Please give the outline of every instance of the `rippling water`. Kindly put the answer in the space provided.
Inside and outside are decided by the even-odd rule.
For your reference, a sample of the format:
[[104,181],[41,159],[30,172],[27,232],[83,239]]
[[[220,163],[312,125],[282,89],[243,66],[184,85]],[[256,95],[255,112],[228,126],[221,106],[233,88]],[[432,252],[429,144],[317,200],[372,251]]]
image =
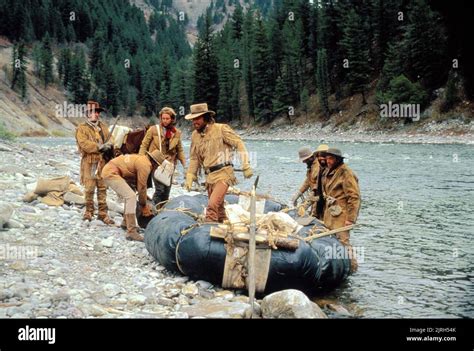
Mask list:
[[[322,298],[333,299],[347,307],[354,314],[363,317],[394,317],[413,318],[474,317],[473,237],[474,233],[474,146],[466,145],[377,144],[355,143],[335,143],[347,157],[347,164],[358,174],[362,196],[362,206],[358,222],[360,226],[352,232],[352,244],[364,248],[364,262],[360,262],[359,271],[340,287]],[[259,192],[268,192],[286,203],[304,180],[306,166],[296,161],[298,148],[308,143],[289,141],[248,141],[247,146],[254,158],[256,174],[260,175]],[[247,180],[238,185],[243,190],[249,190],[252,182]]]
[[[333,298],[348,307],[354,314],[367,317],[474,317],[473,237],[474,233],[474,146],[460,145],[432,145],[337,143],[347,157],[347,163],[358,175],[361,189],[362,206],[358,222],[360,226],[352,232],[352,244],[364,249],[364,262],[360,263],[359,271],[342,286],[324,298]],[[267,191],[287,202],[304,179],[305,166],[295,161],[299,147],[304,146],[306,142],[259,142],[247,142],[249,150],[257,153],[256,171],[261,175],[259,186],[260,191]],[[250,188],[250,182],[241,183],[241,188]]]

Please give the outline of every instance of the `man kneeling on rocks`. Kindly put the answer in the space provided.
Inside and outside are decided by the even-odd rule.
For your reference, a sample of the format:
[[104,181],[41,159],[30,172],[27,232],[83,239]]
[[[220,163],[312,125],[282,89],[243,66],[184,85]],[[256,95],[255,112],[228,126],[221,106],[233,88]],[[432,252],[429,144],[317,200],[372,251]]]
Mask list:
[[115,191],[125,202],[124,217],[127,230],[126,239],[131,240],[144,241],[143,237],[138,232],[138,227],[136,215],[136,209],[137,205],[136,194],[133,189],[137,189],[140,208],[142,216],[148,217],[153,215],[150,207],[147,203],[147,181],[150,175],[165,159],[164,155],[157,149],[151,153],[147,152],[146,155],[132,154],[122,155],[111,160],[104,168],[102,172],[102,176],[106,185]]
[[83,219],[91,221],[94,214],[94,194],[97,187],[98,213],[98,219],[109,225],[113,225],[114,221],[108,216],[108,211],[106,199],[106,186],[100,176],[101,171],[105,164],[103,153],[113,148],[112,142],[106,142],[109,138],[109,132],[107,126],[100,119],[100,112],[104,111],[97,102],[92,101],[88,101],[86,115],[87,121],[79,125],[76,130],[76,140],[79,151],[81,155],[80,176],[81,183],[85,189],[85,197],[86,207]]

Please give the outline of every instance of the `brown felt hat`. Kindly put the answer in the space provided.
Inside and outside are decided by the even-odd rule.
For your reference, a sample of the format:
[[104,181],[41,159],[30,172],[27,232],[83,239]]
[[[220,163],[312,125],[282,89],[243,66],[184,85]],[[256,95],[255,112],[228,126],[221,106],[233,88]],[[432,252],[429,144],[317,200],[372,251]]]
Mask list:
[[185,117],[186,120],[191,120],[193,119],[201,116],[208,113],[212,116],[214,116],[215,112],[211,110],[208,109],[208,107],[207,103],[202,103],[198,104],[195,104],[190,106],[190,114],[187,114]]

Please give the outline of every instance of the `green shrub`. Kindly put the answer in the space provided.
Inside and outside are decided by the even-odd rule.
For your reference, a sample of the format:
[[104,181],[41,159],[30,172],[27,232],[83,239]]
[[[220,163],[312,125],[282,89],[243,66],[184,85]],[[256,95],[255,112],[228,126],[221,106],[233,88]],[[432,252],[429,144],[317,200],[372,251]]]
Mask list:
[[392,79],[389,83],[388,89],[378,97],[378,100],[383,99],[385,103],[389,101],[393,103],[402,104],[419,104],[423,107],[427,102],[427,94],[420,84],[411,82],[409,79],[402,74]]
[[15,134],[14,134],[7,130],[4,124],[5,123],[0,123],[0,140],[12,140],[15,138]]

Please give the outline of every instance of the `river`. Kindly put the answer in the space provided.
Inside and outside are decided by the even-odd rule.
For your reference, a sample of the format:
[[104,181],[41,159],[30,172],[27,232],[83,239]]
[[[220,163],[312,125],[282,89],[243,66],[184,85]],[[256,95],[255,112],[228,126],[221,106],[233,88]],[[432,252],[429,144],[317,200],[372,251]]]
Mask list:
[[[347,163],[359,177],[362,199],[362,205],[358,222],[359,226],[351,233],[353,245],[363,250],[363,261],[359,262],[359,270],[337,289],[320,298],[333,299],[347,307],[354,315],[364,318],[474,318],[473,236],[474,232],[474,145],[450,145],[367,143],[337,143],[331,146],[339,147],[347,157]],[[247,141],[247,146],[251,155],[256,174],[260,175],[259,192],[271,194],[286,203],[304,180],[306,166],[297,162],[297,150],[309,142],[283,141]],[[24,141],[44,144],[53,143],[73,144],[72,139],[28,139]],[[237,186],[244,191],[250,189],[251,181],[247,180]],[[186,151],[188,156],[189,143],[185,142]],[[312,143],[311,147],[316,148],[318,143]]]

